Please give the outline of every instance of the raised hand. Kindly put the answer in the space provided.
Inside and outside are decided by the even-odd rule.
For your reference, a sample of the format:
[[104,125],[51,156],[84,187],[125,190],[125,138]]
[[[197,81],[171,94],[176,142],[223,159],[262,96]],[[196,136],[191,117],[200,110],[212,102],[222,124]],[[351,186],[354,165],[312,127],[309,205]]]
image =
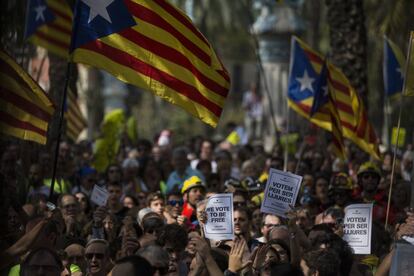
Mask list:
[[236,239],[234,242],[230,252],[228,269],[230,272],[237,273],[248,266],[252,264],[252,261],[250,260],[244,263],[243,262],[243,256],[245,249],[247,245],[246,241],[243,239]]

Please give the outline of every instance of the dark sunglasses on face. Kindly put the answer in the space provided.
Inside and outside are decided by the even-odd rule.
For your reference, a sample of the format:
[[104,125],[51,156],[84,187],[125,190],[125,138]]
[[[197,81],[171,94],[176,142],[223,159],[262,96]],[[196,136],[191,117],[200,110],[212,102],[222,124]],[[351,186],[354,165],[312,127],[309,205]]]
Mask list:
[[94,255],[96,259],[102,259],[104,258],[104,254],[100,253],[87,253],[86,252],[85,257],[90,260],[93,259]]
[[369,174],[365,174],[361,177],[364,179],[369,179],[369,178],[373,179],[377,179],[379,177],[377,175],[368,173]]
[[78,207],[77,206],[76,204],[69,204],[61,206],[65,209],[74,208]]
[[168,201],[168,205],[172,206],[176,206],[178,204],[180,207],[183,206],[184,203],[182,199],[178,200],[170,200]]

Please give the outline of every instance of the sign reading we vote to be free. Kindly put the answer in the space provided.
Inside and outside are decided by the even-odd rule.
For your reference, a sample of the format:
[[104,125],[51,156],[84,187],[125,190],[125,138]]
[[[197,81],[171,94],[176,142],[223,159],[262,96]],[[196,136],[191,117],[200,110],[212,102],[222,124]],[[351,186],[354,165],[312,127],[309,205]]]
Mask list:
[[234,238],[233,208],[233,194],[229,193],[222,194],[217,194],[210,197],[207,202],[205,211],[207,215],[207,221],[204,228],[205,237],[209,239],[216,240],[230,240]]
[[266,213],[275,214],[282,217],[286,217],[286,213],[292,208],[289,206],[294,206],[296,201],[302,180],[302,177],[289,172],[285,172],[278,170],[274,169],[270,169],[269,175],[264,194],[264,199],[261,206],[261,212]]

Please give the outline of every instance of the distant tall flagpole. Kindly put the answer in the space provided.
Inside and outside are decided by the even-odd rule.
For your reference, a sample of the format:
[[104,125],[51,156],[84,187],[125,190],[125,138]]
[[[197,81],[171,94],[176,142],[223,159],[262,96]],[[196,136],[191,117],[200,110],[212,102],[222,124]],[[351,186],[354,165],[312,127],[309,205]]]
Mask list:
[[399,107],[399,111],[397,127],[396,142],[394,146],[393,161],[392,166],[391,177],[391,181],[388,194],[388,199],[386,215],[385,228],[387,228],[389,220],[389,213],[391,201],[392,192],[392,188],[394,183],[395,177],[395,173],[396,157],[399,141],[400,130],[402,109],[404,101],[403,102],[404,97],[407,92],[406,90],[407,88],[407,82],[408,70],[410,65],[411,57],[412,46],[412,42],[414,38],[414,32],[410,32],[410,37],[408,49],[407,58],[405,65],[404,78],[403,87],[400,99]]

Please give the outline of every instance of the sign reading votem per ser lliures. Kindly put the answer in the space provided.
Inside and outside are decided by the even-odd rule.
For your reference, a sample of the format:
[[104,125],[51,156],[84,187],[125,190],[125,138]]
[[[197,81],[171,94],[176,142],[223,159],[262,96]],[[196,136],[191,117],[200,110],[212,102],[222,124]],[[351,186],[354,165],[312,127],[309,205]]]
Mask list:
[[356,254],[371,254],[371,242],[372,220],[372,212],[373,206],[370,202],[370,204],[356,204],[350,205],[345,208],[344,229],[344,234],[343,238],[353,249]]
[[217,194],[210,197],[207,202],[205,211],[207,214],[207,221],[204,226],[205,237],[209,239],[216,240],[230,240],[234,238],[233,208],[233,194],[229,193],[223,194]]
[[302,178],[301,176],[293,174],[289,172],[285,172],[278,170],[274,169],[270,169],[269,175],[264,194],[264,199],[261,206],[261,212],[275,214],[282,217],[286,217],[286,213],[292,208],[289,206],[294,206],[297,198],[298,193],[300,189]]

